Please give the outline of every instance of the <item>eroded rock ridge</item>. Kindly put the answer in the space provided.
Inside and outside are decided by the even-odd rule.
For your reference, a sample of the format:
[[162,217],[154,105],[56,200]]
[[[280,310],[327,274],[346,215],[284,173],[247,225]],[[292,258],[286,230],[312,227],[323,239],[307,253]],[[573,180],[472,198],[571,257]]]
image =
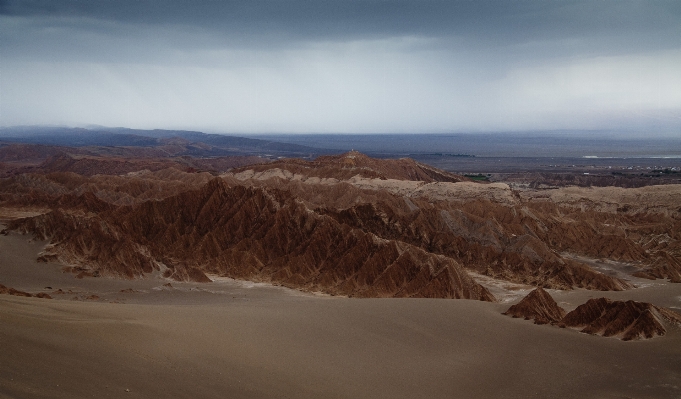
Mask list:
[[681,216],[676,195],[681,189],[674,185],[615,190],[572,188],[518,191],[502,183],[482,184],[408,160],[378,160],[355,152],[322,158],[315,161],[285,160],[244,167],[219,176],[173,168],[127,172],[120,175],[103,175],[90,169],[86,175],[56,170],[49,173],[21,173],[0,179],[0,215],[32,215],[9,222],[8,228],[52,240],[40,258],[67,263],[84,276],[108,275],[135,278],[157,271],[177,280],[209,281],[208,274],[275,283],[302,289],[354,296],[392,296],[494,299],[490,291],[477,283],[468,270],[504,281],[558,289],[624,290],[631,287],[630,276],[681,281]]
[[510,307],[504,314],[529,320],[534,320],[535,324],[551,324],[576,329],[583,333],[607,337],[614,337],[626,341],[652,338],[665,335],[667,330],[664,326],[681,326],[681,315],[669,309],[658,307],[652,304],[644,302],[611,300],[607,298],[600,298],[590,299],[567,314],[554,300],[550,294],[538,287],[531,292],[517,304]]

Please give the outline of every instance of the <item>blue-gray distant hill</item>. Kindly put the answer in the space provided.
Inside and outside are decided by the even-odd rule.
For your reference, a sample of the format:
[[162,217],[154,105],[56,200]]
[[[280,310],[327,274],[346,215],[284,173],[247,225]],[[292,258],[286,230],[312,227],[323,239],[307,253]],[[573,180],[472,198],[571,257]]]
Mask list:
[[250,137],[266,140],[346,151],[354,149],[376,157],[408,156],[417,159],[427,155],[437,154],[443,156],[512,157],[586,157],[590,156],[628,158],[653,157],[681,157],[681,135],[661,137],[651,137],[645,133],[635,134],[628,132],[602,131],[533,131],[523,132],[420,134],[286,134],[255,135]]
[[185,147],[182,151],[174,155],[185,155],[203,157],[250,154],[292,157],[315,157],[319,155],[337,153],[342,151],[313,147],[295,143],[280,142],[268,139],[261,139],[211,134],[195,131],[173,130],[146,130],[122,128],[108,128],[104,127],[82,128],[30,126],[0,128],[0,144],[19,143],[74,147],[98,146],[109,147],[156,147],[168,145],[181,146]]

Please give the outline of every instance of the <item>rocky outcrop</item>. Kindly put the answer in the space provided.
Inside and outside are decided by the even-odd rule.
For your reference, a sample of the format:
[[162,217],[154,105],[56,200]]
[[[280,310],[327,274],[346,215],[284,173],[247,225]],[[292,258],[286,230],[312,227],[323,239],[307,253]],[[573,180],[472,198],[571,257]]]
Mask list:
[[476,283],[456,261],[395,240],[384,240],[370,233],[341,224],[332,218],[314,213],[286,192],[256,188],[230,187],[221,179],[215,179],[201,189],[180,194],[161,201],[149,201],[133,207],[120,207],[92,215],[57,210],[37,217],[11,222],[9,227],[32,233],[42,238],[51,238],[52,242],[43,255],[44,259],[96,268],[99,273],[129,277],[140,277],[156,269],[173,278],[205,281],[205,272],[236,278],[270,282],[307,290],[362,297],[413,297],[460,298],[493,301],[494,297],[483,287]]
[[0,284],[0,294],[4,294],[25,297],[33,297],[47,299],[53,299],[49,294],[42,292],[35,294],[33,294],[26,292],[14,289],[14,288],[4,286],[4,285]]
[[[634,276],[648,279],[669,278],[670,282],[677,283],[681,283],[681,259],[673,256],[668,252],[663,250],[651,265],[635,273]],[[673,252],[678,253],[678,250]]]
[[[457,178],[406,159],[381,161],[353,152],[338,156],[322,157],[315,161],[285,160],[249,167],[238,173],[222,175],[229,197],[248,192],[253,196],[241,211],[240,203],[229,204],[232,220],[249,219],[251,224],[261,223],[260,217],[278,221],[268,227],[285,238],[292,234],[286,229],[304,222],[316,227],[293,237],[294,245],[317,245],[317,232],[333,225],[339,237],[368,237],[412,252],[418,249],[434,256],[443,256],[460,267],[501,280],[553,289],[623,290],[629,288],[625,273],[647,278],[665,278],[681,282],[681,221],[676,213],[678,187],[637,189],[634,193],[619,188],[615,191],[575,188],[533,193],[519,192],[501,183],[446,182]],[[47,226],[53,225],[47,236],[63,238],[44,254],[44,259],[57,259],[79,267],[87,267],[86,257],[108,274],[137,277],[157,268],[173,279],[206,280],[204,267],[181,253],[171,258],[153,242],[144,233],[127,227],[129,212],[155,226],[158,222],[170,237],[178,236],[186,253],[189,247],[212,252],[199,260],[205,263],[220,255],[223,262],[251,264],[258,272],[247,272],[267,280],[273,257],[292,256],[290,253],[270,255],[271,237],[235,237],[218,224],[209,232],[216,220],[207,220],[201,233],[191,230],[193,215],[182,221],[159,220],[154,213],[181,213],[192,206],[213,176],[209,173],[190,173],[172,168],[155,171],[143,170],[119,176],[107,175],[84,176],[70,172],[18,174],[0,181],[0,206],[11,206],[13,215],[22,210],[55,211],[30,228],[42,235]],[[290,275],[277,274],[277,281],[294,286],[298,280],[314,286],[309,277],[318,271],[315,265],[299,270],[290,262],[283,266]],[[626,271],[598,272],[591,267],[600,259],[613,260],[626,265]],[[87,226],[97,243],[107,243],[108,248],[92,251],[85,244],[93,240],[86,235],[73,240],[81,226]],[[620,211],[612,201],[635,202],[640,198],[637,211]],[[268,179],[236,178],[242,173],[260,173]],[[223,208],[210,206],[212,217],[222,221]],[[93,160],[94,156],[78,156],[71,160]],[[171,240],[162,244],[174,251]],[[181,158],[188,165],[199,161]],[[615,194],[615,200],[598,197]],[[297,176],[311,176],[306,180],[291,178]],[[320,261],[303,257],[309,263]],[[365,177],[369,183],[357,183]]]
[[[405,241],[429,251],[451,257],[465,267],[493,277],[520,283],[559,289],[581,288],[605,290],[619,290],[628,288],[629,284],[614,276],[594,271],[589,264],[560,254],[571,253],[597,259],[607,259],[633,263],[646,271],[649,265],[657,265],[649,271],[650,278],[668,278],[675,282],[681,268],[667,258],[681,259],[680,236],[675,232],[681,228],[674,220],[662,214],[624,215],[562,207],[552,202],[531,197],[526,202],[509,191],[507,196],[487,195],[489,191],[504,191],[497,187],[472,183],[431,183],[423,185],[415,191],[393,192],[381,185],[374,189],[361,188],[353,179],[332,184],[325,182],[312,183],[283,176],[263,180],[227,178],[234,184],[244,184],[262,187],[276,187],[290,192],[321,213],[331,216],[342,223],[371,232],[383,238]],[[262,175],[278,176],[270,166],[274,164],[260,166]],[[476,185],[478,190],[470,190],[470,185]]]
[[503,314],[511,316],[515,318],[523,318],[526,320],[534,320],[534,324],[554,324],[560,322],[565,316],[565,312],[546,291],[541,288],[537,288],[531,292],[517,304],[512,306]]
[[546,291],[539,288],[530,293],[517,304],[510,307],[504,314],[515,318],[522,317],[528,320],[533,319],[536,324],[550,324],[577,329],[584,333],[606,337],[615,337],[625,341],[652,338],[666,334],[665,324],[681,326],[681,315],[668,309],[658,307],[648,303],[632,301],[615,301],[605,298],[591,299],[567,314],[556,303]]
[[[439,203],[433,204],[417,199],[409,199],[418,208],[405,211],[403,206],[395,201],[380,201],[373,203],[356,205],[342,210],[319,208],[319,212],[330,216],[344,224],[371,232],[383,238],[401,240],[429,251],[451,257],[466,267],[496,278],[555,289],[571,289],[575,287],[603,290],[621,290],[629,288],[629,284],[620,279],[597,272],[586,265],[562,257],[548,245],[550,241],[541,239],[550,233],[544,222],[528,209],[509,207],[481,200],[461,204]],[[561,227],[555,227],[558,236]],[[596,233],[589,236],[596,240]]]
[[649,303],[630,301],[613,301],[606,298],[591,299],[566,315],[562,322],[566,327],[579,328],[581,332],[589,334],[607,337],[616,337],[626,341],[640,339],[647,339],[666,334],[665,321],[670,323],[681,324],[681,316],[667,309],[661,309]]

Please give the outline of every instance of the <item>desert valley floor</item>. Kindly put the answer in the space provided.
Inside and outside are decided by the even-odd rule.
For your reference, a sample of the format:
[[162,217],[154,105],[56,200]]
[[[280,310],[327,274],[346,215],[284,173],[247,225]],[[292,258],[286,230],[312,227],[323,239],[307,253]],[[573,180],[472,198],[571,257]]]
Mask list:
[[463,176],[409,159],[375,159],[355,151],[311,159],[223,155],[233,148],[214,138],[210,145],[179,138],[148,138],[150,146],[100,146],[64,147],[29,144],[0,145],[0,398],[160,397],[245,398],[680,398],[681,388],[681,188],[675,168],[658,172],[596,176],[593,171]]
[[[646,341],[629,342],[577,333],[568,329],[542,326],[501,315],[509,304],[462,300],[424,299],[359,299],[308,294],[281,287],[225,280],[205,284],[174,282],[168,288],[164,279],[154,277],[142,280],[76,279],[60,271],[59,265],[34,262],[44,243],[28,241],[28,237],[12,234],[0,237],[0,265],[6,284],[28,291],[62,290],[67,293],[53,295],[57,300],[0,295],[0,394],[4,397],[219,397],[299,397],[436,398],[473,397],[672,398],[681,396],[681,331],[671,329],[666,336]],[[678,308],[681,303],[681,284],[651,283],[658,286],[620,292],[550,291],[560,304],[569,309],[595,295],[648,301]],[[96,294],[100,299],[85,299]]]

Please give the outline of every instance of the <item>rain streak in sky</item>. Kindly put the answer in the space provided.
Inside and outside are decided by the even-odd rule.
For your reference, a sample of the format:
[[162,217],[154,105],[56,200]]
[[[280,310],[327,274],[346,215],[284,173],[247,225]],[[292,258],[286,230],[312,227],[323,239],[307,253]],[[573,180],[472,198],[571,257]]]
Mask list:
[[79,126],[93,124],[139,128],[176,128],[228,133],[336,133],[465,132],[570,129],[619,129],[643,134],[675,136],[681,135],[681,1],[543,1],[335,0],[166,1],[134,0],[106,1],[0,0],[0,126],[45,124]]

